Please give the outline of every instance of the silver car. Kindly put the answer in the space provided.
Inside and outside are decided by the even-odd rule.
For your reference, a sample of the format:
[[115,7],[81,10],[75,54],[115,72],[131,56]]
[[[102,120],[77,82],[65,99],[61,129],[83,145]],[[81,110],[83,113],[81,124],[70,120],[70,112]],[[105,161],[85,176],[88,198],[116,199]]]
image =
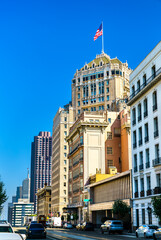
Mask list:
[[141,225],[136,231],[136,236],[137,238],[141,238],[145,237],[143,238],[153,237],[153,235],[155,231],[158,227],[159,226],[153,225]]
[[159,229],[156,229],[156,231],[154,231],[153,235],[153,239],[157,240],[155,239],[161,239],[161,228],[157,228]]
[[109,234],[113,232],[117,232],[122,233],[123,231],[123,222],[120,220],[108,220],[104,222],[105,223],[101,225],[101,229],[102,235],[104,232],[108,232],[108,234]]

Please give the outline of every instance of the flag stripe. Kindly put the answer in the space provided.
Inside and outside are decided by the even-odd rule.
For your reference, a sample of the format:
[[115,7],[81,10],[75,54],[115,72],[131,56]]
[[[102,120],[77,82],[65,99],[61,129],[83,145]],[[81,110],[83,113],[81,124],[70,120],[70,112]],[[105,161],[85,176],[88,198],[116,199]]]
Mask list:
[[94,37],[94,41],[100,36],[103,34],[102,23],[99,28],[98,28]]

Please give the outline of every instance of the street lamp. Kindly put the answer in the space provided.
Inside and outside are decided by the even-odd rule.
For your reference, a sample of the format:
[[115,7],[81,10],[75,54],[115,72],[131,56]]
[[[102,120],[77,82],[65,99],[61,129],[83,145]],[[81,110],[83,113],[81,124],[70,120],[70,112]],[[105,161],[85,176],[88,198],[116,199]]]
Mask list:
[[151,210],[152,210],[148,205],[148,209],[147,207],[148,214],[149,224],[151,224],[150,217],[151,219]]

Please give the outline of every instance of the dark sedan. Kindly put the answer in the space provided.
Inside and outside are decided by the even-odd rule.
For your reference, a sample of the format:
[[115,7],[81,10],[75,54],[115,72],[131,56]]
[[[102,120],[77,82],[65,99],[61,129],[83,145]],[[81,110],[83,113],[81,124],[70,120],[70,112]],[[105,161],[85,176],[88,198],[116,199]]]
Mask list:
[[35,224],[30,224],[29,228],[28,226],[27,232],[26,234],[28,239],[31,238],[46,238],[46,233],[45,229],[43,225],[39,223],[33,223]]

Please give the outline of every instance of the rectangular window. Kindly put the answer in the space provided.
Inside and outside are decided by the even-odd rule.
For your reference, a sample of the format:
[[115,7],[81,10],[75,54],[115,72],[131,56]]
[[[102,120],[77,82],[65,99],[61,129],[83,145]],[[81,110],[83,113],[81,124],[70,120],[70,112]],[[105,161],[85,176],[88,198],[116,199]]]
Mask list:
[[64,131],[64,135],[67,136],[67,131]]
[[139,130],[139,146],[143,145],[142,144],[142,127],[140,127]]
[[145,150],[146,164],[146,168],[149,168],[150,166],[149,152],[149,148]]
[[109,167],[113,166],[113,160],[107,160],[107,167]]
[[120,137],[121,133],[121,129],[119,128],[114,128],[114,136],[116,137]]
[[112,147],[107,147],[107,154],[112,154]]
[[109,93],[109,87],[106,88],[106,93]]
[[145,143],[149,141],[149,137],[148,128],[148,124],[147,122],[144,126],[145,132]]
[[154,138],[158,137],[159,136],[158,123],[158,118],[156,118],[158,117],[154,118]]
[[64,153],[64,157],[67,157],[67,153]]
[[107,139],[110,140],[112,139],[112,132],[107,132]]
[[151,180],[150,176],[147,176],[147,190],[151,190]]
[[107,95],[107,101],[109,101],[109,95]]
[[64,180],[66,180],[66,175],[64,175]]
[[156,174],[156,179],[157,187],[161,187],[161,174],[159,173],[160,174]]
[[157,110],[157,93],[156,90],[153,94],[153,111]]
[[67,161],[65,159],[64,161],[64,165],[66,165]]
[[145,224],[145,209],[142,209],[142,224]]
[[133,148],[136,148],[137,145],[136,132],[135,130],[133,133]]
[[78,108],[80,105],[80,101],[78,101]]
[[138,107],[138,122],[141,121],[142,117],[141,104],[139,104]]
[[66,122],[67,121],[67,117],[64,117],[64,121]]
[[67,124],[64,124],[64,128],[67,128]]
[[78,99],[80,99],[80,93],[78,93]]
[[65,166],[64,168],[64,172],[68,171],[67,170]]
[[64,144],[64,150],[68,149],[67,148],[66,144],[65,146]]
[[66,187],[66,182],[64,182],[64,187]]

